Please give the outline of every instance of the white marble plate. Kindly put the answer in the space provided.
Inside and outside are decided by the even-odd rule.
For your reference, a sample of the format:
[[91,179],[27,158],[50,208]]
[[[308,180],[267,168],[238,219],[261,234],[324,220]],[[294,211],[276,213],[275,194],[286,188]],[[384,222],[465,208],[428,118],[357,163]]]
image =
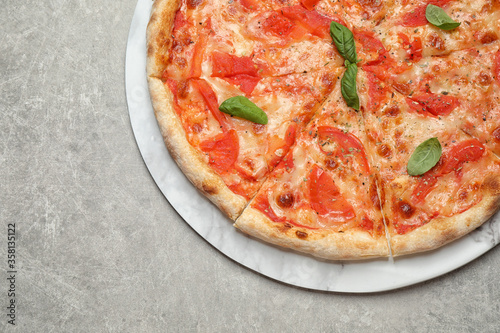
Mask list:
[[410,285],[442,275],[465,264],[478,257],[500,242],[500,215],[498,214],[480,228],[463,238],[437,250],[428,253],[393,259],[384,259],[350,262],[328,262],[278,248],[250,238],[236,230],[225,216],[192,186],[174,162],[165,147],[154,116],[148,92],[145,68],[146,64],[145,32],[152,4],[152,0],[139,0],[131,24],[126,55],[126,92],[131,122],[136,140],[144,160],[152,176],[167,199],[188,224],[207,241],[227,256],[247,267],[266,276],[292,285],[319,290],[342,292],[374,292],[394,289]]

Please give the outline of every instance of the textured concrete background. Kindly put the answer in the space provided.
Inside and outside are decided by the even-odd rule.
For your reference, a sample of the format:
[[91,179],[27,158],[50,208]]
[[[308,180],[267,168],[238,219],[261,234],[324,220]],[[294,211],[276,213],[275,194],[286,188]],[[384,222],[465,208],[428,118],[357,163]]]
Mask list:
[[[135,7],[135,0],[107,1],[87,0],[3,1],[0,11],[0,88],[0,180],[0,238],[0,331],[35,332],[313,332],[343,331],[426,332],[500,332],[500,248],[496,248],[462,268],[439,278],[401,290],[375,294],[351,295],[309,291],[284,285],[259,275],[228,259],[198,236],[176,213],[159,191],[147,171],[135,142],[129,120],[124,87],[124,61],[128,31]],[[15,223],[17,229],[16,328],[7,323],[7,223]]]

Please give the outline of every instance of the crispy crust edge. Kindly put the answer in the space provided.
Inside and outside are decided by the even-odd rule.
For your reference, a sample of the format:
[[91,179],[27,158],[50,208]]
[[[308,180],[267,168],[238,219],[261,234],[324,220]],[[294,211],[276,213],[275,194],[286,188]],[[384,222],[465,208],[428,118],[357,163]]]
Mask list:
[[500,207],[500,175],[496,174],[489,174],[485,179],[482,185],[483,199],[476,205],[463,213],[449,217],[438,218],[433,220],[427,224],[405,235],[391,235],[391,247],[393,256],[398,256],[423,252],[435,249],[460,238],[471,232],[482,225],[496,213]]
[[147,65],[146,69],[148,77],[161,77],[167,61],[172,41],[171,34],[174,24],[175,15],[180,6],[181,0],[155,0],[152,7],[150,19],[146,30],[147,52]]
[[166,90],[163,83],[159,78],[148,77],[151,97],[156,118],[158,123],[165,143],[171,155],[188,179],[206,196],[227,215],[233,220],[237,218],[247,203],[246,199],[233,193],[225,184],[219,175],[214,172],[205,162],[202,155],[191,146],[187,140],[182,125],[175,112],[172,105],[173,97],[171,92]]
[[389,256],[389,249],[386,237],[383,235],[377,239],[370,236],[366,233],[353,230],[346,231],[345,233],[329,232],[326,230],[312,230],[293,226],[283,223],[276,223],[271,220],[265,215],[255,208],[248,206],[240,217],[235,222],[234,226],[243,232],[251,236],[270,243],[325,259],[330,260],[359,260]]
[[188,179],[211,201],[233,220],[239,216],[247,203],[246,199],[232,192],[223,181],[221,177],[209,167],[200,153],[189,144],[181,122],[176,113],[173,106],[173,95],[165,86],[160,78],[164,69],[165,58],[168,57],[168,51],[171,44],[171,32],[176,11],[179,9],[180,0],[156,0],[153,6],[150,20],[147,30],[147,76],[150,95],[156,118],[165,143],[171,155]]

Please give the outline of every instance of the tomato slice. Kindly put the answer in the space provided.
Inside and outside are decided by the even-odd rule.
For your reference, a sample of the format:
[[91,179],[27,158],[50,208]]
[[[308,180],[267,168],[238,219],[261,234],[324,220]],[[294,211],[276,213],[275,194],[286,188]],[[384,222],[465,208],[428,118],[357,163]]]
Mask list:
[[418,7],[402,15],[401,24],[402,25],[406,27],[416,27],[423,26],[427,24],[427,20],[425,16],[425,12],[426,10],[427,4]]
[[199,41],[195,44],[194,48],[190,74],[189,73],[189,78],[199,78],[202,74],[202,64],[205,51],[208,40],[208,32],[211,28],[211,20],[209,17],[204,24],[203,30],[200,33]]
[[244,74],[239,74],[241,75],[237,75],[229,77],[224,78],[224,80],[234,85],[235,86],[239,87],[240,90],[247,95],[247,96],[251,94],[254,89],[261,79],[260,77],[257,77]]
[[[278,137],[271,137],[269,145],[269,151],[272,155],[268,160],[268,164],[271,169],[275,167],[282,160],[282,156],[288,153],[288,152],[295,141],[298,126],[296,122],[292,122],[288,127],[284,138],[282,139]],[[288,161],[288,167],[290,167],[290,162],[293,167],[293,159],[290,161]],[[280,154],[277,154],[277,150],[281,150]]]
[[[350,133],[345,133],[337,128],[325,126],[318,126],[318,133],[320,140],[331,140],[336,142],[340,147],[340,148],[336,153],[344,159],[351,155],[357,157],[359,164],[361,168],[365,173],[369,173],[370,170],[365,150],[363,145],[359,139]],[[326,154],[330,154],[330,152],[325,152],[320,145],[320,149]]]
[[411,42],[409,37],[405,34],[401,33],[398,33],[398,36],[402,39],[403,43],[403,47],[406,51],[408,58],[409,61],[413,62],[417,62],[422,59],[422,42],[420,37],[415,37],[412,42]]
[[[372,70],[376,68],[383,70],[385,69],[383,67],[375,66],[364,66],[363,69],[367,68],[368,74],[367,72],[368,84],[368,101],[366,106],[369,111],[373,111],[379,109],[382,104],[388,99],[389,95],[389,90],[387,86],[383,85],[376,74]],[[382,79],[384,76],[382,73]]]
[[374,37],[372,33],[367,32],[363,31],[355,31],[354,34],[355,38],[362,46],[361,52],[366,55],[365,57],[366,65],[370,66],[379,64],[387,57],[383,57],[387,52],[381,41]]
[[414,27],[423,26],[428,24],[425,14],[427,5],[432,4],[441,7],[452,0],[429,0],[431,1],[426,1],[426,3],[414,8],[402,15],[402,18],[400,24],[407,27]]
[[430,93],[423,93],[411,96],[410,99],[420,104],[423,110],[428,112],[435,116],[446,116],[450,114],[460,103],[458,98],[453,96],[445,95]]
[[209,155],[209,164],[217,173],[221,174],[228,173],[238,158],[239,152],[239,140],[235,130],[233,129],[219,134],[213,138],[202,142],[200,145],[201,150]]
[[310,173],[309,186],[309,193],[311,202],[311,206],[320,216],[328,218],[330,222],[335,223],[344,222],[354,218],[355,214],[353,208],[342,195],[329,174],[325,172],[318,166],[314,165]]
[[329,28],[332,21],[333,20],[337,21],[337,19],[328,17],[320,14],[314,10],[306,10],[303,6],[299,5],[294,5],[296,6],[284,7],[279,11],[283,14],[283,16],[290,20],[295,24],[299,24],[303,27],[310,33],[321,38],[330,38],[329,32]]
[[212,53],[212,77],[227,77],[242,74],[253,76],[258,76],[259,69],[250,56],[246,56],[240,57],[226,53],[215,51],[217,52]]
[[264,31],[273,35],[280,37],[285,37],[289,35],[292,31],[295,25],[295,24],[278,11],[274,11],[273,13],[262,22],[262,27]]
[[259,67],[253,62],[251,57],[241,57],[221,52],[214,52],[212,55],[212,76],[222,78],[234,85],[239,86],[240,90],[244,92],[246,95],[250,95],[253,90],[260,80],[259,71]]
[[198,90],[201,94],[210,111],[222,127],[223,131],[225,131],[230,127],[226,115],[219,110],[218,100],[214,92],[210,86],[205,80],[201,79],[192,80],[192,84],[194,88]]
[[315,6],[316,6],[319,1],[320,0],[300,0],[301,4],[307,9],[311,11],[312,10],[313,10]]
[[255,0],[239,0],[240,4],[245,8],[249,10],[250,10],[254,11],[259,9],[259,5],[257,1]]
[[252,208],[253,207],[260,211],[270,219],[275,222],[284,222],[287,220],[283,217],[280,217],[276,215],[276,214],[270,205],[268,200],[267,193],[264,192],[262,195],[257,196],[252,204]]
[[423,107],[419,102],[415,101],[410,98],[406,97],[405,99],[411,111],[413,111],[421,115],[429,117],[435,117],[433,114],[427,111],[427,108]]
[[420,178],[417,185],[412,192],[412,201],[416,203],[421,203],[434,188],[438,181],[439,177],[454,172],[459,175],[464,163],[473,162],[479,160],[484,155],[485,151],[483,144],[476,139],[472,139],[468,140],[462,141],[452,146],[444,153],[436,166],[435,166]]
[[452,147],[443,158],[443,162],[439,172],[441,175],[449,173],[453,171],[459,172],[464,163],[477,161],[484,155],[485,151],[483,144],[476,139],[472,139],[460,142]]
[[182,28],[186,23],[187,25],[187,21],[182,11],[177,11],[177,12],[175,15],[174,21],[174,25],[173,30],[177,30]]

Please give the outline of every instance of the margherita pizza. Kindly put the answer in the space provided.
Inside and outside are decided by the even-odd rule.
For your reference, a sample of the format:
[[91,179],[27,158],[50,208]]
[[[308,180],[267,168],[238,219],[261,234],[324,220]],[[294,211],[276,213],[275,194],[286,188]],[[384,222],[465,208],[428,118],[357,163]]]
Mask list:
[[394,0],[384,1],[338,0],[155,0],[147,33],[148,53],[147,75],[155,114],[168,149],[189,180],[232,220],[237,228],[248,234],[268,242],[327,259],[337,260],[404,255],[434,249],[463,236],[481,225],[497,211],[500,204],[500,2],[496,0]]

